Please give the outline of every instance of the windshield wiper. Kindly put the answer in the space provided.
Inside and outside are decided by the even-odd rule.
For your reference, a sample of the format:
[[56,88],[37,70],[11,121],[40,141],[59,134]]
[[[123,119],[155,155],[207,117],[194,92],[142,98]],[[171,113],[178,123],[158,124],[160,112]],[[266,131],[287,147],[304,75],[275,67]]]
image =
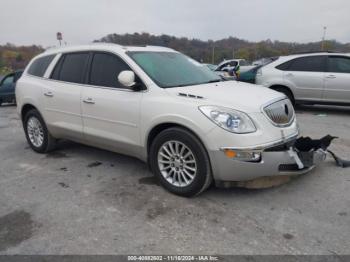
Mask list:
[[195,83],[183,84],[171,86],[167,86],[163,88],[171,88],[184,87],[198,85],[206,84],[211,83],[221,82],[223,80],[219,79],[213,79],[215,80],[211,80],[207,82]]

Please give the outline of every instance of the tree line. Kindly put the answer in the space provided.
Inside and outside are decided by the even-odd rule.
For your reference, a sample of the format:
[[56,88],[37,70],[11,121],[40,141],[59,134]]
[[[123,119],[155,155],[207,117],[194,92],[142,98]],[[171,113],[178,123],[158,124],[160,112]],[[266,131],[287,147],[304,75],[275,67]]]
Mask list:
[[[216,41],[211,40],[205,41],[197,39],[191,39],[183,37],[176,37],[164,34],[159,36],[153,35],[146,33],[136,33],[132,34],[110,34],[94,42],[103,42],[114,43],[124,45],[153,45],[169,47],[184,53],[200,62],[211,63],[219,63],[225,59],[238,58],[243,58],[249,61],[253,61],[261,58],[278,56],[291,54],[295,53],[315,51],[321,51],[322,42],[300,43],[296,43],[276,41],[267,40],[258,42],[253,42],[241,39],[235,37],[231,37]],[[337,42],[336,40],[328,40],[323,43],[323,49],[329,51],[350,52],[350,43],[345,44]]]
[[[154,35],[147,33],[136,33],[132,34],[110,34],[93,42],[101,42],[114,43],[122,45],[153,45],[169,47],[184,53],[198,61],[206,63],[213,63],[217,64],[225,59],[238,58],[243,58],[249,61],[253,61],[265,57],[271,57],[303,52],[320,51],[322,45],[321,41],[308,43],[297,43],[276,41],[266,40],[258,42],[253,42],[241,39],[235,37],[231,37],[215,41],[211,40],[205,41],[197,39],[192,39],[184,37],[177,37],[164,34],[162,35]],[[5,45],[0,45],[0,76],[8,72],[24,68],[31,58],[45,50],[42,46],[35,45],[27,46],[17,46],[10,43]],[[350,53],[350,43],[341,43],[334,40],[328,40],[323,43],[324,50]]]
[[43,47],[35,45],[29,46],[16,46],[12,44],[8,43],[5,45],[0,45],[0,75],[4,75],[15,70],[23,69],[34,56],[44,51]]

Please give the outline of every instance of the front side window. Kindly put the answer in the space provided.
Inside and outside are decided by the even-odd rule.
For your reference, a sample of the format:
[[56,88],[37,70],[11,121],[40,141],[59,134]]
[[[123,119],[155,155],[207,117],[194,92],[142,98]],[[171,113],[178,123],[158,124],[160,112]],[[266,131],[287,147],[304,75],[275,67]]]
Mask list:
[[238,63],[237,61],[232,61],[225,63],[219,67],[218,71],[225,70],[223,69],[228,69],[230,67],[235,67],[239,64]]
[[30,66],[27,72],[28,74],[40,77],[43,77],[48,67],[52,61],[54,59],[55,55],[51,55],[47,56],[41,57],[35,60]]
[[109,87],[122,88],[126,88],[120,84],[118,80],[118,75],[123,71],[127,70],[131,70],[129,66],[122,60],[118,57],[114,55],[105,53],[95,53],[93,57],[90,71],[89,84],[97,86]]
[[249,63],[245,60],[241,60],[240,62],[240,66],[249,66]]
[[294,59],[289,66],[289,68],[285,71],[297,71],[316,72],[325,72],[326,58],[326,56],[306,56],[308,57],[303,57]]
[[340,73],[350,73],[350,58],[333,56],[331,56],[329,57],[328,70],[329,72]]
[[157,85],[163,88],[167,88],[185,86],[196,85],[221,81],[221,78],[206,66],[197,62],[194,60],[180,53],[172,52],[144,52],[128,52],[128,54],[144,71]]
[[3,80],[2,85],[6,85],[11,84],[14,82],[14,77],[15,76],[11,75],[9,76],[8,76]]
[[60,60],[57,64],[51,76],[52,79],[68,82],[77,83],[84,83],[84,74],[88,59],[89,55],[89,53],[69,53],[71,54],[66,54],[62,56]]

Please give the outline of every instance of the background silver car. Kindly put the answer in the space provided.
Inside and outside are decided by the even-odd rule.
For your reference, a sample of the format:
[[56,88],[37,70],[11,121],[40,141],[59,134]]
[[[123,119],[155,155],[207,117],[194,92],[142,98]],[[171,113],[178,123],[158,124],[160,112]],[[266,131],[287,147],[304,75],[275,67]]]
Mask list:
[[293,103],[326,104],[350,105],[350,54],[323,52],[325,53],[312,53],[286,56],[282,57],[271,63],[261,68],[257,73],[256,80],[256,84],[262,85],[283,93],[287,95]]

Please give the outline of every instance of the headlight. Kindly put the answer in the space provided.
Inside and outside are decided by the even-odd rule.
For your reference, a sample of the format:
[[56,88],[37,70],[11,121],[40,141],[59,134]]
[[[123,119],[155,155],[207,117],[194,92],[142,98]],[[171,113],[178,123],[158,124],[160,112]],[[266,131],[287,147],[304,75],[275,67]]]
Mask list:
[[208,117],[209,119],[222,128],[230,132],[242,134],[247,133],[251,133],[256,131],[256,128],[253,122],[248,115],[242,112],[235,110],[227,108],[215,106],[200,106],[199,109],[202,113]]

